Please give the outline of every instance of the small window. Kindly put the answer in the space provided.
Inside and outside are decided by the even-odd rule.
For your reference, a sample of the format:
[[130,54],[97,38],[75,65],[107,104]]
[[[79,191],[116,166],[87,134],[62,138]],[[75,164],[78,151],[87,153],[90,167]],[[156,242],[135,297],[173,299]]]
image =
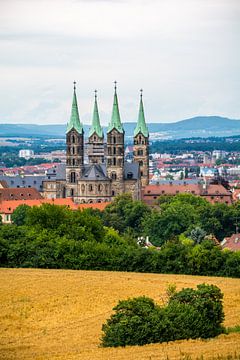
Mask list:
[[71,195],[73,198],[74,194],[74,189],[71,189]]
[[114,171],[111,175],[111,178],[114,180],[118,179],[117,178],[117,176],[115,172]]
[[93,191],[93,188],[92,184],[89,184],[89,190],[90,192]]
[[128,172],[127,175],[127,179],[132,179],[133,177],[133,173],[132,172]]
[[75,172],[71,172],[70,177],[70,181],[71,183],[75,183],[76,181],[76,173]]

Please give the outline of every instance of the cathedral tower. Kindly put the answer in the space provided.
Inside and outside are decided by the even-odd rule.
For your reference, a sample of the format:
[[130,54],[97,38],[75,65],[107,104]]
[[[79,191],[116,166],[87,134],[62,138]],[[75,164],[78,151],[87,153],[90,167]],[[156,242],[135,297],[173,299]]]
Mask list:
[[100,124],[100,123],[97,100],[97,90],[95,90],[95,95],[94,108],[92,121],[92,125],[89,132],[88,149],[88,153],[89,163],[92,164],[100,164],[104,163],[104,136],[102,128]]
[[66,138],[67,151],[66,152],[66,197],[72,197],[75,199],[77,196],[77,182],[82,175],[83,168],[84,162],[84,134],[83,127],[80,121],[77,102],[76,91],[76,84],[74,81],[74,89],[71,114],[70,120],[67,125]]
[[124,192],[124,130],[121,122],[118,104],[118,101],[116,87],[116,83],[115,81],[114,95],[114,99],[111,120],[108,127],[107,136],[107,176],[111,179],[112,191],[112,196],[120,194]]
[[138,162],[139,164],[141,179],[141,186],[143,187],[149,184],[149,134],[148,129],[146,125],[143,105],[142,96],[142,90],[140,90],[140,102],[138,120],[137,125],[134,131],[134,144],[133,148],[134,158],[134,162]]

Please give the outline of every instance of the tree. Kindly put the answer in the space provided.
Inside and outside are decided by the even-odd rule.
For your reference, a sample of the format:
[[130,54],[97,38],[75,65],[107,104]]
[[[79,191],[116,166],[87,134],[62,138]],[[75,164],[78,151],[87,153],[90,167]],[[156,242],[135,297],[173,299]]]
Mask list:
[[133,201],[131,194],[126,193],[116,197],[113,202],[106,207],[103,213],[103,220],[106,226],[112,227],[117,230],[121,233],[126,232],[128,228],[133,229],[136,235],[141,234],[141,223],[143,219],[146,215],[151,213],[150,209],[147,205],[140,201]]
[[24,225],[26,222],[28,212],[30,208],[28,205],[24,204],[19,206],[13,211],[12,218],[11,218],[13,223],[18,226]]
[[169,298],[167,305],[162,307],[154,303],[153,299],[143,296],[136,298],[120,301],[117,306],[113,308],[115,312],[102,327],[103,334],[102,339],[102,346],[107,347],[111,347],[131,345],[142,345],[152,343],[193,338],[207,338],[217,336],[225,330],[222,324],[224,316],[222,301],[223,295],[218,287],[213,285],[199,284],[195,290],[189,288],[176,292],[173,286],[168,292]]
[[194,227],[196,228],[192,229],[189,235],[190,239],[192,239],[193,240],[195,244],[200,244],[204,239],[206,235],[206,232],[202,229],[199,227]]

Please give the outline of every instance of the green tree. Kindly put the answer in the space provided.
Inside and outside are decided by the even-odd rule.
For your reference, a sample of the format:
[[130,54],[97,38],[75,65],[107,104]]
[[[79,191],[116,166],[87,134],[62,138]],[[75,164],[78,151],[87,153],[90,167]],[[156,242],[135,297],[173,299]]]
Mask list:
[[26,222],[28,212],[30,208],[28,205],[24,204],[19,206],[13,211],[12,218],[12,222],[16,225],[20,226],[25,224]]
[[102,327],[103,334],[102,339],[102,346],[107,347],[133,345],[144,345],[144,344],[193,338],[207,338],[216,336],[224,331],[222,324],[224,316],[222,301],[223,295],[218,287],[212,285],[200,284],[195,291],[189,288],[176,292],[173,287],[169,293],[169,300],[166,306],[161,307],[154,303],[152,299],[145,297],[141,297],[120,301],[117,306],[113,308],[115,312]]
[[138,235],[141,231],[141,223],[144,217],[151,213],[150,208],[142,202],[133,200],[131,194],[123,194],[116,197],[113,202],[106,207],[103,213],[103,220],[106,226],[110,226],[117,230],[121,233],[125,232],[129,228],[133,229],[135,234]]

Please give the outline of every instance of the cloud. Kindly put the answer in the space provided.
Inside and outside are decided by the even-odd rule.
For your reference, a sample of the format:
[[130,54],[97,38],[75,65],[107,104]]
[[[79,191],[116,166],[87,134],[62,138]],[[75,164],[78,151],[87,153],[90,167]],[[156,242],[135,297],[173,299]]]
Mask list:
[[[42,1],[32,0],[1,0],[0,5],[0,70],[2,75],[0,85],[0,122],[22,122],[65,123],[68,119],[71,105],[72,81],[77,79],[77,85],[80,113],[83,120],[90,123],[93,101],[93,90],[98,87],[100,112],[104,125],[108,122],[111,114],[113,82],[117,78],[121,114],[123,121],[132,121],[137,119],[139,89],[143,86],[146,117],[148,121],[174,121],[195,115],[217,114],[240,119],[239,101],[240,85],[240,50],[238,45],[240,29],[239,23],[240,5],[239,0],[152,0],[144,1],[130,0],[120,1],[75,0],[71,1],[63,0]],[[50,89],[48,93],[43,89]]]

